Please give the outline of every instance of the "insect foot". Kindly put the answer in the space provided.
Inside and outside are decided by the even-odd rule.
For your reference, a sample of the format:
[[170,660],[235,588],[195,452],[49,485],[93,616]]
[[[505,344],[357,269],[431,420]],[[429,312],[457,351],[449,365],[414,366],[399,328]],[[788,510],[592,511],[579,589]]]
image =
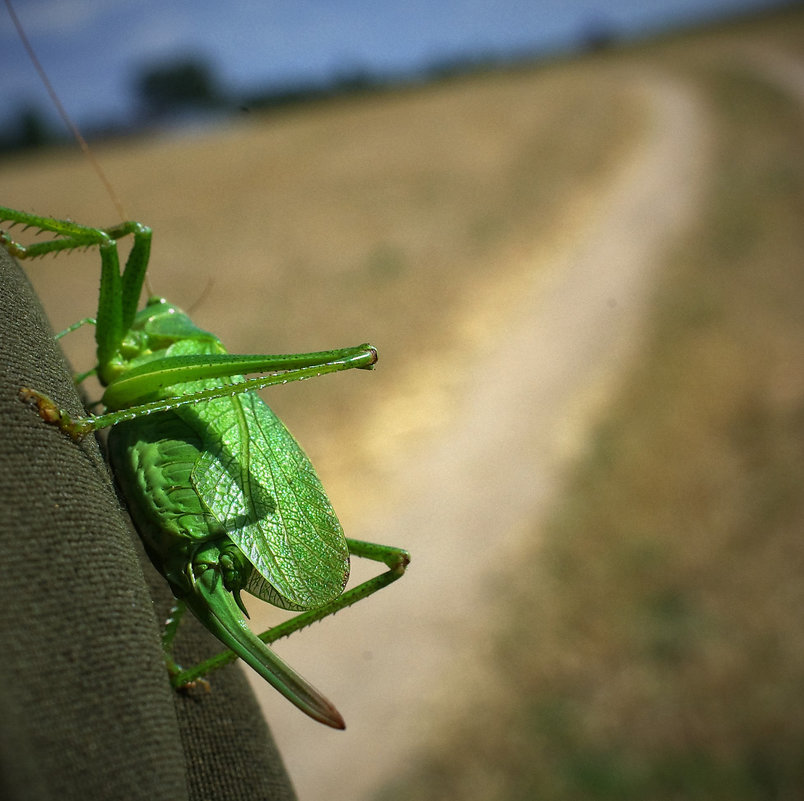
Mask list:
[[19,245],[11,239],[7,232],[0,230],[0,246],[4,247],[12,257],[19,258],[23,256],[25,251],[24,247]]
[[19,391],[20,399],[31,406],[35,406],[41,418],[49,424],[56,425],[63,431],[70,435],[73,440],[80,441],[93,429],[91,425],[86,425],[75,421],[50,398],[46,395],[35,390],[22,386]]
[[[172,682],[175,690],[183,694],[188,695],[198,688],[202,689],[205,693],[211,693],[211,684],[205,677],[199,677],[198,678],[177,684]],[[179,676],[182,670],[180,666],[176,666],[176,674],[172,674],[169,668],[169,674],[172,680],[174,675]]]

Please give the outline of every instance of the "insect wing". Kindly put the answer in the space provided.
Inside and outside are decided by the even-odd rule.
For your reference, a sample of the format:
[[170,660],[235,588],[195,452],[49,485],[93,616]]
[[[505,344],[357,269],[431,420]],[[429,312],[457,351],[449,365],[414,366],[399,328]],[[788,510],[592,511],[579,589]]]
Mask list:
[[[254,575],[246,590],[278,606],[299,609],[316,608],[339,596],[345,587],[349,571],[348,549],[342,529],[310,460],[283,424],[257,394],[248,392],[175,410],[202,435],[203,451],[192,470],[192,481],[201,500],[223,525],[229,537],[242,550],[262,579]],[[192,390],[216,382],[192,382]],[[233,377],[228,383],[242,382],[242,377]]]

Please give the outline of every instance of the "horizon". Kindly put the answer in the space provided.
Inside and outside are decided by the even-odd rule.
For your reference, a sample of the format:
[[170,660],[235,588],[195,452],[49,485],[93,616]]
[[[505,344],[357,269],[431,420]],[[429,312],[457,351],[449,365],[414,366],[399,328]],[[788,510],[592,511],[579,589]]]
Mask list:
[[[357,79],[388,83],[425,79],[440,68],[474,62],[538,61],[582,52],[597,42],[621,44],[797,5],[791,0],[662,0],[612,0],[608,2],[548,0],[537,2],[478,0],[446,0],[435,8],[419,0],[400,8],[375,9],[363,0],[342,0],[336,8],[315,3],[283,0],[243,2],[237,12],[221,16],[218,2],[199,0],[190,8],[154,0],[111,0],[101,5],[75,0],[30,0],[15,9],[33,47],[70,116],[84,131],[124,129],[140,125],[144,110],[135,90],[136,80],[155,66],[188,58],[208,66],[222,93],[233,101],[251,95],[324,88]],[[48,132],[55,134],[63,127],[5,12],[6,25],[0,25],[0,67],[5,77],[5,115],[0,115],[0,133],[11,131],[27,113],[39,115]]]

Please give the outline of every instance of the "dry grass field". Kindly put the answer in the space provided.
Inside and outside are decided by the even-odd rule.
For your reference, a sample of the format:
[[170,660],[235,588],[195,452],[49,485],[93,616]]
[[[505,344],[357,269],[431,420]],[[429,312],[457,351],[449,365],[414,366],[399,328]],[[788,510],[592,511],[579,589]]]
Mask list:
[[[302,799],[796,798],[804,794],[804,624],[804,550],[802,546],[804,459],[804,226],[804,14],[789,15],[544,67],[456,79],[428,87],[244,119],[222,130],[101,145],[96,149],[131,217],[154,227],[151,289],[188,309],[235,352],[304,351],[370,341],[381,351],[378,369],[269,390],[265,396],[311,454],[350,535],[411,548],[410,575],[383,594],[278,646],[294,665],[336,702],[350,725],[345,734],[322,730],[255,682]],[[2,204],[92,223],[114,223],[113,210],[80,155],[59,151],[0,162]],[[28,269],[57,330],[95,310],[98,256],[81,254],[38,262]],[[79,331],[64,342],[77,370],[92,364],[91,333]]]

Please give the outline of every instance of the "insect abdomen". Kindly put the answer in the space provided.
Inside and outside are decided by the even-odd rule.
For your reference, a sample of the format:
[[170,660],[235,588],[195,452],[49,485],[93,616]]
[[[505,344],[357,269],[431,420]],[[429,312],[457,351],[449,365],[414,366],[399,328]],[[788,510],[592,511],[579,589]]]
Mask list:
[[225,536],[225,530],[218,520],[205,508],[190,480],[192,470],[199,456],[201,442],[196,433],[177,414],[166,412],[158,415],[119,423],[111,430],[108,439],[109,456],[122,492],[127,501],[130,513],[152,559],[167,578],[173,569],[183,569],[200,543]]

